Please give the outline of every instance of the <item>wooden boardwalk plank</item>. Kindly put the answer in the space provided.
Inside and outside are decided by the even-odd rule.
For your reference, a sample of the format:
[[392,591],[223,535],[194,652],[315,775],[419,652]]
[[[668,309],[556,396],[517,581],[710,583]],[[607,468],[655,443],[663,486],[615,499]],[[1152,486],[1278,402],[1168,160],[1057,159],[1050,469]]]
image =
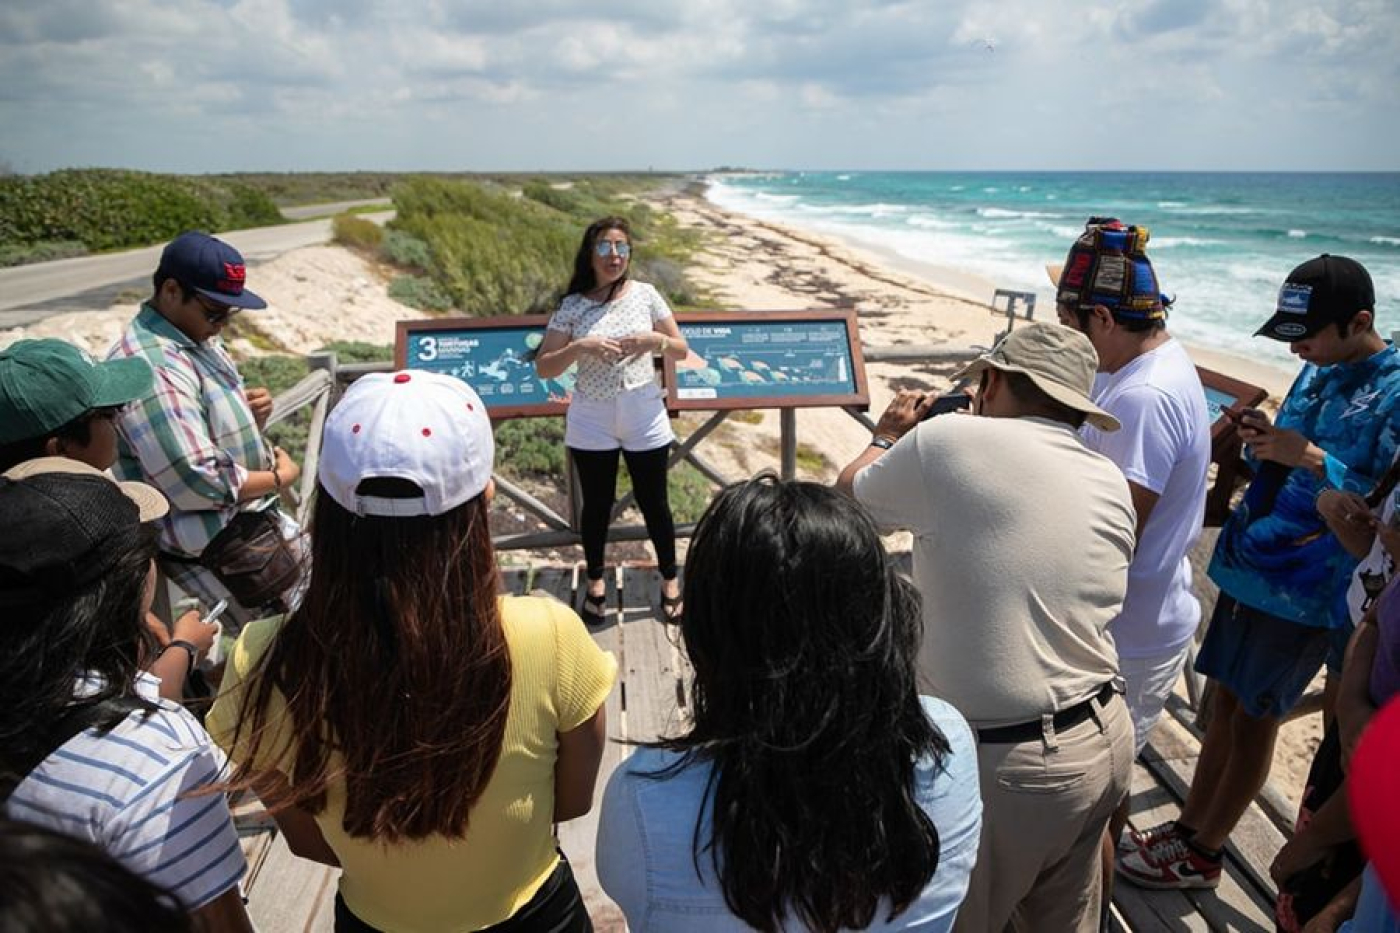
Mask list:
[[248,906],[250,917],[259,929],[273,933],[292,933],[296,931],[330,930],[339,870],[293,856],[280,832],[274,834],[266,859],[252,886]]

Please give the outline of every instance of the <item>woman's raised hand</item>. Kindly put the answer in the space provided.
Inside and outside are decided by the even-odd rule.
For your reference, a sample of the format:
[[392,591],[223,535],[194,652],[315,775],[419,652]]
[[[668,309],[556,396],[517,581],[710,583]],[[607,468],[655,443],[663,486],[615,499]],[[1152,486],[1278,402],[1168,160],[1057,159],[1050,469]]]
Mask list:
[[664,335],[655,331],[642,331],[619,338],[618,342],[623,356],[628,357],[659,352],[663,347],[666,339]]
[[587,336],[576,341],[582,353],[596,357],[611,363],[620,359],[625,355],[621,341],[612,338],[599,336]]

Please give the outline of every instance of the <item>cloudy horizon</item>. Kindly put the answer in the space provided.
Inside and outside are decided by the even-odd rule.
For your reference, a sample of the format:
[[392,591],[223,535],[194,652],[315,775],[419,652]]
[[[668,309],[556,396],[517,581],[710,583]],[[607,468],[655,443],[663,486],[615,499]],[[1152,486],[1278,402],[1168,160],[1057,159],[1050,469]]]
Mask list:
[[686,4],[542,0],[526,5],[410,0],[391,5],[362,0],[104,0],[9,0],[0,15],[0,164],[25,173],[74,166],[107,166],[178,172],[404,170],[518,171],[699,170],[722,165],[792,169],[1392,171],[1400,167],[1400,5],[1388,0],[1155,0],[1084,5],[1058,0],[879,2],[693,0]]

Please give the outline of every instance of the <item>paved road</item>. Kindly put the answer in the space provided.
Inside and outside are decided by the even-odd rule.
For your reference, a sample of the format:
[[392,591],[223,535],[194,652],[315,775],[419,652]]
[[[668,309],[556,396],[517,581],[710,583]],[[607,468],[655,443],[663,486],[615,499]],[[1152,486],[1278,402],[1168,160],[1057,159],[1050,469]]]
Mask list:
[[[149,290],[151,277],[164,244],[135,250],[0,269],[0,329],[27,325],[59,313],[107,307],[124,290],[134,287]],[[251,262],[263,261],[295,249],[327,242],[330,238],[331,220],[321,219],[308,222],[220,233],[219,237],[234,245]],[[395,216],[392,210],[361,215],[377,223],[383,223]]]
[[281,209],[283,216],[289,219],[307,219],[328,217],[338,213],[356,208],[370,206],[390,207],[392,203],[391,198],[375,198],[316,204],[296,207],[287,207]]

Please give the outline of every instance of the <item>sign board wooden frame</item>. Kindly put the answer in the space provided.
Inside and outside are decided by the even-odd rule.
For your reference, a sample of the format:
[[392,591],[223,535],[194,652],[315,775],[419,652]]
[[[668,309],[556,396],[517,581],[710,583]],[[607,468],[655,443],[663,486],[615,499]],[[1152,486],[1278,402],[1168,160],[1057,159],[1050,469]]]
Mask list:
[[1217,464],[1216,480],[1207,494],[1205,522],[1207,526],[1219,526],[1228,516],[1230,502],[1243,465],[1241,458],[1242,444],[1235,421],[1225,415],[1226,411],[1237,413],[1247,408],[1256,406],[1269,396],[1265,389],[1205,368],[1197,366],[1197,372],[1205,389],[1209,410],[1218,413],[1211,426],[1211,461]]
[[549,315],[521,315],[484,318],[441,318],[396,322],[395,365],[444,373],[462,379],[477,391],[493,420],[538,416],[558,416],[566,412],[573,379],[572,370],[556,379],[544,380],[535,375],[532,352],[543,338]]
[[673,411],[816,407],[869,408],[869,394],[855,309],[688,313],[677,315],[677,323],[692,349],[685,360],[665,359],[664,368],[669,408]]

